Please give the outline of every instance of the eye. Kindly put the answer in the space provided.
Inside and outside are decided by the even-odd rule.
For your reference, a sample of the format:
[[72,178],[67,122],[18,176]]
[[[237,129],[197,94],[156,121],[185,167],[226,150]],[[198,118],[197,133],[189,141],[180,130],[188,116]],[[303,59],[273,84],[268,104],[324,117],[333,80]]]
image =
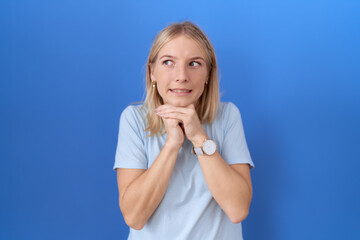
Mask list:
[[193,61],[188,65],[196,67],[202,65],[200,63],[196,61]]
[[173,65],[173,61],[169,60],[165,60],[164,62],[163,60],[163,65],[168,66],[172,66]]

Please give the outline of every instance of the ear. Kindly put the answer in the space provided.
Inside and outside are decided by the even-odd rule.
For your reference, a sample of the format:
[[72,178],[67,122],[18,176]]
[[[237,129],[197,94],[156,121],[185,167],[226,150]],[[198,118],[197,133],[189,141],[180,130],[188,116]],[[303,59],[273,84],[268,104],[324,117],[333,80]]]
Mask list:
[[151,81],[156,81],[154,76],[152,71],[151,73]]
[[154,75],[154,68],[153,64],[150,64],[150,76],[152,81],[156,81]]
[[208,74],[207,79],[206,79],[204,84],[207,85],[208,85],[208,84],[210,80],[210,74]]

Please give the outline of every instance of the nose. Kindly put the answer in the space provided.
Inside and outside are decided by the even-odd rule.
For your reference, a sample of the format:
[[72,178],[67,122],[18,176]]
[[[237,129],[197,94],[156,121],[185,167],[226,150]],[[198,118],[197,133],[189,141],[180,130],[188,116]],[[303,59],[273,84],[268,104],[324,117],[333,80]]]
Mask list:
[[176,80],[176,82],[185,82],[189,81],[186,66],[185,64],[179,64],[177,71]]

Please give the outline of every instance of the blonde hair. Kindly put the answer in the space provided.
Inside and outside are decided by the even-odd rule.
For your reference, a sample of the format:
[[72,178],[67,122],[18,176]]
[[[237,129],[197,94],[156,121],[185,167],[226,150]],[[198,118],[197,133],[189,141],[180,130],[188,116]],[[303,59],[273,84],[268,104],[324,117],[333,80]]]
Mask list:
[[155,87],[153,87],[153,83],[151,77],[151,64],[155,63],[161,48],[167,43],[179,35],[186,35],[197,42],[205,53],[207,69],[209,70],[209,77],[208,82],[205,86],[204,90],[198,101],[196,108],[197,113],[202,124],[205,123],[211,123],[214,119],[217,112],[219,100],[219,82],[217,72],[217,63],[215,53],[212,45],[206,35],[202,31],[201,29],[191,22],[186,21],[181,23],[175,23],[170,25],[161,31],[157,36],[151,48],[147,61],[146,84],[146,96],[143,107],[145,108],[147,112],[146,116],[147,124],[145,131],[150,131],[149,136],[160,133],[161,135],[165,133],[164,124],[162,120],[154,111],[160,105],[164,104],[163,100]]

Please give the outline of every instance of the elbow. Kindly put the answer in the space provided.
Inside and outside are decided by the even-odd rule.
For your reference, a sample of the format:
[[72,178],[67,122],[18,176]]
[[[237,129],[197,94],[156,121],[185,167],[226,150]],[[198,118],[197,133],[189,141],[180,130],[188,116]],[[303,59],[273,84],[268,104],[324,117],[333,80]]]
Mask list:
[[229,218],[232,223],[236,224],[240,223],[246,219],[249,213],[249,211],[247,210],[242,210],[244,211],[237,212],[233,212],[233,213],[228,215]]
[[126,217],[124,217],[125,223],[131,228],[136,230],[140,230],[144,228],[143,227],[145,226],[145,223],[139,221]]
[[130,214],[125,214],[123,211],[123,216],[126,224],[131,228],[137,230],[142,230],[145,225],[146,221],[141,220],[141,218],[134,216]]
[[145,226],[147,219],[143,219],[139,216],[128,211],[124,208],[120,202],[120,198],[119,201],[119,206],[123,216],[126,225],[133,229],[137,230],[141,230]]

